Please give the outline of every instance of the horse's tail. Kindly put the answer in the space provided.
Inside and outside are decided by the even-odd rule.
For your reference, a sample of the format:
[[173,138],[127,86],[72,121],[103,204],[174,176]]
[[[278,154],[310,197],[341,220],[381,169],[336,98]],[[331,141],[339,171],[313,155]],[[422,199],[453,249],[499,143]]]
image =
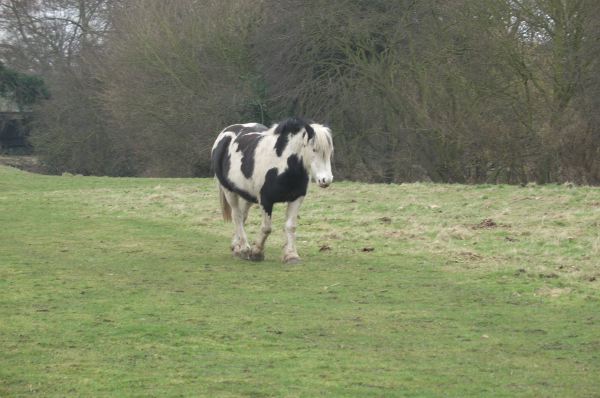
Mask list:
[[221,208],[223,219],[224,221],[228,222],[232,220],[231,212],[231,208],[225,196],[225,194],[223,190],[223,188],[219,183],[219,195]]

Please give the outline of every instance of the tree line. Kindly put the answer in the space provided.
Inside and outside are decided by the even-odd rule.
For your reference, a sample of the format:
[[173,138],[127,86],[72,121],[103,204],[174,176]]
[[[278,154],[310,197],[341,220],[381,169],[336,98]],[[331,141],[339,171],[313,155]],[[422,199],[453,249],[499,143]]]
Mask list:
[[210,147],[219,130],[228,124],[253,121],[269,124],[292,115],[308,117],[332,126],[336,148],[334,171],[337,177],[377,182],[433,181],[479,183],[570,182],[600,184],[600,2],[592,0],[324,0],[0,0],[0,61],[13,69],[42,76],[52,97],[38,104],[31,138],[38,155],[52,171],[102,175],[208,176]]

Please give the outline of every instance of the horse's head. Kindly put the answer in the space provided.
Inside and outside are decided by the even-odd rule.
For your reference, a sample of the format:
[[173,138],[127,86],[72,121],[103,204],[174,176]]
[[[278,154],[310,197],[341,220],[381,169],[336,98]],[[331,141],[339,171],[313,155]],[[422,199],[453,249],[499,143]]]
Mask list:
[[311,161],[311,174],[320,187],[325,188],[329,186],[333,181],[333,177],[331,169],[331,159],[333,152],[333,144],[330,129],[322,125],[314,123],[310,125],[314,131],[314,135],[308,140],[309,154]]

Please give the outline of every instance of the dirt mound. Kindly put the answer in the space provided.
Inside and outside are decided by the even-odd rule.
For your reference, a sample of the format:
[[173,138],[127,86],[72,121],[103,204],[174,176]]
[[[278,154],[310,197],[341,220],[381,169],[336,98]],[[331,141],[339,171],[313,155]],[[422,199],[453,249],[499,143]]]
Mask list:
[[43,174],[49,174],[47,170],[40,163],[37,157],[28,155],[29,156],[5,155],[0,155],[0,165],[8,166],[20,169],[26,171],[34,173]]
[[488,218],[477,224],[472,227],[474,229],[485,229],[494,228],[498,226],[498,224],[493,220],[489,218]]

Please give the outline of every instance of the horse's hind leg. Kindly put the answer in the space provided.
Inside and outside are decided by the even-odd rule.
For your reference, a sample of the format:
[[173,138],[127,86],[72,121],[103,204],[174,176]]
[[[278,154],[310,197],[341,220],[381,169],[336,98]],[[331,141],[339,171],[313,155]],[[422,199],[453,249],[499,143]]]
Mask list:
[[230,192],[226,192],[226,198],[231,207],[232,219],[235,229],[234,236],[232,242],[232,250],[234,256],[246,259],[250,259],[251,250],[244,228],[244,221],[247,216],[250,203],[240,197],[236,194]]
[[[236,200],[237,200],[236,205],[239,209],[241,213],[242,217],[242,230],[245,225],[248,215],[251,204],[240,197],[238,195]],[[239,229],[237,225],[234,220],[235,229],[231,247],[232,251],[240,243],[241,237],[239,233]]]
[[304,197],[300,197],[294,201],[288,203],[286,214],[285,232],[287,239],[286,245],[284,246],[283,261],[288,264],[300,263],[300,258],[297,252],[295,243],[296,237],[297,217]]

